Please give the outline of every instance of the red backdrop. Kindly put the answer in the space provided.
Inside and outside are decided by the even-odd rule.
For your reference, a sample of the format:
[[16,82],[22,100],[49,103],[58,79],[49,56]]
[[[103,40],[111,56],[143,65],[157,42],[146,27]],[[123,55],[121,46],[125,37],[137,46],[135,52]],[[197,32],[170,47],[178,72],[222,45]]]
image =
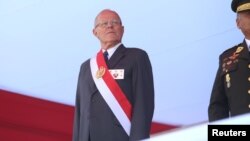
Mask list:
[[[73,119],[74,107],[67,105],[49,101],[27,96],[20,94],[3,90],[0,89],[0,140],[3,141],[71,141],[72,139]],[[153,134],[175,128],[178,126],[164,124],[153,122],[152,125],[151,134]]]

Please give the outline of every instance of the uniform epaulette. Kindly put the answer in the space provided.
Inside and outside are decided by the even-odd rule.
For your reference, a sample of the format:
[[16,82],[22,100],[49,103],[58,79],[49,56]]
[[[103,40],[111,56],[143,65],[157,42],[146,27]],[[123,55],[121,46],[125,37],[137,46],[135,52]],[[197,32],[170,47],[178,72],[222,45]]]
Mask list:
[[239,44],[235,46],[231,48],[230,48],[222,53],[220,56],[221,65],[223,73],[226,73],[233,68],[234,65],[238,63],[238,57],[240,53],[243,49],[244,48],[240,45],[242,44]]
[[239,46],[242,46],[242,43],[239,44],[234,46],[224,51],[221,55],[226,54],[233,52],[235,52]]

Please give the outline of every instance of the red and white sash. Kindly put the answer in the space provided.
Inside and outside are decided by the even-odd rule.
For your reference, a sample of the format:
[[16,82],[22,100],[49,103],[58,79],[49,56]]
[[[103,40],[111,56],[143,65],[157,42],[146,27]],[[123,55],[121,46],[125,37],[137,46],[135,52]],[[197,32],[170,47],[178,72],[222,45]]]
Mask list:
[[132,108],[131,104],[130,103],[115,80],[110,73],[107,66],[103,56],[102,50],[100,50],[95,58],[91,58],[90,63],[91,71],[93,79],[100,93],[106,102],[109,106],[116,117],[128,135],[130,135],[131,122]]

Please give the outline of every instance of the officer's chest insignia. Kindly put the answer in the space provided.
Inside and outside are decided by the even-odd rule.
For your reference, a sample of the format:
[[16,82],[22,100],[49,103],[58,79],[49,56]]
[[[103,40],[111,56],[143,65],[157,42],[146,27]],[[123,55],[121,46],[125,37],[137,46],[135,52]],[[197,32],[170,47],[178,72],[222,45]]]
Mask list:
[[238,62],[238,58],[239,54],[243,49],[243,47],[239,46],[234,53],[230,56],[223,59],[222,67],[222,71],[226,73],[232,68],[232,66]]
[[226,79],[225,77],[226,81],[227,88],[230,88],[231,84],[230,79],[230,74],[228,72],[226,75]]

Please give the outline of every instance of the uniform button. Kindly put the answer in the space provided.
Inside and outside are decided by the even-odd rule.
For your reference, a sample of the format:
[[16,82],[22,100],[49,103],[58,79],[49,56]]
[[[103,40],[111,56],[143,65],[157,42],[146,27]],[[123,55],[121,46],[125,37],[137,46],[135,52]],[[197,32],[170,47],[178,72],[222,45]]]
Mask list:
[[250,104],[249,103],[248,108],[250,108]]
[[250,68],[250,64],[249,63],[248,68]]
[[250,77],[248,77],[248,81],[250,81]]
[[248,90],[248,94],[250,94],[250,90]]

